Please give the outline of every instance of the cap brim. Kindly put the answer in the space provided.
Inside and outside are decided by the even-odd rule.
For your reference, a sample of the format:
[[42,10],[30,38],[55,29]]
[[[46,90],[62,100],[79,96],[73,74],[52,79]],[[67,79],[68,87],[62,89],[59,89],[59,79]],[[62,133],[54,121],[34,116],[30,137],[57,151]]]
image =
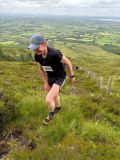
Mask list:
[[34,44],[30,44],[28,47],[28,49],[34,50],[40,47],[39,46],[39,45]]

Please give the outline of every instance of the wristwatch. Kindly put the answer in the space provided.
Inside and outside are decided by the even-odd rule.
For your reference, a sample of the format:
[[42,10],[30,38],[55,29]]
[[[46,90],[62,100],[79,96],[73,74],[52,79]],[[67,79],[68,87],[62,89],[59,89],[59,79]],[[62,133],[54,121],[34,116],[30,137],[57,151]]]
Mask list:
[[75,77],[76,76],[72,75],[70,77],[71,79]]

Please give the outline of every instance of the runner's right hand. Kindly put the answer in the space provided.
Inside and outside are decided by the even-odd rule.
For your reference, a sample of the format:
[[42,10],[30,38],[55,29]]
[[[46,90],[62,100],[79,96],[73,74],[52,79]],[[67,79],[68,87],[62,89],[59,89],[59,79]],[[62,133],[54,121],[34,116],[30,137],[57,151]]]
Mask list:
[[75,78],[76,77],[70,79],[71,86],[72,85],[76,84],[75,83]]
[[44,87],[45,91],[49,91],[50,89],[50,87],[48,83],[44,83]]

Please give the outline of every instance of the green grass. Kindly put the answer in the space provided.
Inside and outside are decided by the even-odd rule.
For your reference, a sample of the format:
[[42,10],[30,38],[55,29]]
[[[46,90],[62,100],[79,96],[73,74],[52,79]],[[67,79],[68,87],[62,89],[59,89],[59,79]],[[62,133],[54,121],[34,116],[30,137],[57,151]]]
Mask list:
[[[5,94],[17,101],[17,105],[19,106],[19,110],[15,111],[20,113],[16,119],[12,119],[4,125],[6,132],[16,128],[22,130],[23,134],[26,138],[28,142],[33,142],[36,146],[35,150],[31,150],[25,145],[21,145],[20,141],[17,142],[16,139],[12,139],[7,142],[11,148],[11,152],[3,159],[31,159],[35,160],[42,159],[54,159],[59,160],[63,158],[67,160],[71,159],[78,160],[76,159],[107,160],[111,158],[111,157],[116,160],[119,158],[120,154],[120,124],[120,112],[119,107],[120,103],[116,94],[112,94],[108,97],[106,96],[104,91],[100,92],[98,86],[96,85],[96,81],[86,77],[85,73],[75,71],[77,80],[76,86],[71,88],[68,84],[68,79],[61,93],[61,100],[62,110],[60,114],[55,116],[50,126],[44,126],[42,123],[43,119],[47,116],[48,112],[47,106],[44,100],[45,100],[46,93],[43,89],[42,82],[39,76],[38,72],[37,63],[10,62],[0,62],[1,69],[1,82],[0,87],[5,89]],[[79,60],[74,57],[72,61],[74,67],[76,62],[80,63],[81,59]],[[117,89],[115,83],[114,84],[115,90]],[[6,65],[8,66],[9,63],[9,69]],[[114,65],[118,65],[114,63]]]
[[[119,137],[120,139],[120,131],[118,128],[111,125],[105,120],[94,121],[95,112],[93,118],[90,114],[97,106],[93,103],[88,100],[74,96],[70,96],[64,95],[62,97],[62,112],[58,115],[55,116],[50,126],[44,126],[42,123],[43,118],[47,115],[46,106],[43,99],[45,95],[44,96],[44,92],[39,99],[35,100],[34,96],[28,96],[23,99],[20,105],[21,107],[22,116],[14,123],[15,127],[22,129],[27,138],[30,141],[34,142],[37,146],[36,150],[31,151],[28,149],[22,149],[19,144],[14,141],[10,143],[12,148],[11,153],[6,157],[16,159],[44,159],[48,158],[51,159],[55,158],[59,160],[63,157],[66,159],[70,159],[71,157],[76,160],[77,159],[93,159],[97,160],[101,159],[109,159],[111,155],[116,160],[119,156],[120,142]],[[84,117],[85,113],[89,114],[89,120]],[[90,105],[93,107],[90,112],[88,105]],[[85,105],[87,110],[83,112]],[[99,104],[98,107],[102,107]]]
[[0,45],[5,45],[3,46],[7,45],[11,45],[15,43],[12,41],[8,41],[6,42],[0,42]]

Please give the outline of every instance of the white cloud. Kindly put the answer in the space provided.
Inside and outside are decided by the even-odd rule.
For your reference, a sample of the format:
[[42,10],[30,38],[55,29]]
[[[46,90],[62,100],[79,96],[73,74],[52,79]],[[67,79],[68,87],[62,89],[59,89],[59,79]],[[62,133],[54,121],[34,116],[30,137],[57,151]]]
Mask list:
[[112,7],[112,8],[116,7],[114,8],[118,7],[116,8],[120,7],[120,0],[75,0],[71,1],[67,0],[61,0],[61,4],[65,7],[72,7],[83,8],[81,7],[85,8],[83,7],[90,8],[95,8],[93,7],[102,8],[100,7],[107,8]]
[[120,0],[72,0],[74,1],[66,0],[33,0],[35,1],[31,0],[6,0],[6,1],[4,0],[0,0],[0,5],[8,7],[8,6],[12,8],[12,7],[16,6],[17,3],[18,7],[25,6],[29,6],[36,7],[36,6],[43,7],[55,7],[53,6],[60,7],[78,7],[76,8],[81,7],[79,8],[86,7],[113,7],[111,8],[116,7],[120,7]]
[[[101,12],[101,16],[103,13],[102,13],[104,9],[107,9],[108,13],[107,13],[108,15],[112,14],[116,14],[120,16],[120,10],[119,12],[120,4],[120,0],[72,0],[74,1],[66,0],[11,0],[0,0],[0,12],[10,12],[14,13],[16,12],[20,13],[24,12],[27,13],[31,13],[35,12],[38,13],[47,12],[49,13],[66,11],[69,15],[69,11],[72,15],[73,10],[75,14],[83,14],[87,12],[88,14],[93,12],[94,13],[98,11]],[[61,14],[63,14],[62,12]]]

